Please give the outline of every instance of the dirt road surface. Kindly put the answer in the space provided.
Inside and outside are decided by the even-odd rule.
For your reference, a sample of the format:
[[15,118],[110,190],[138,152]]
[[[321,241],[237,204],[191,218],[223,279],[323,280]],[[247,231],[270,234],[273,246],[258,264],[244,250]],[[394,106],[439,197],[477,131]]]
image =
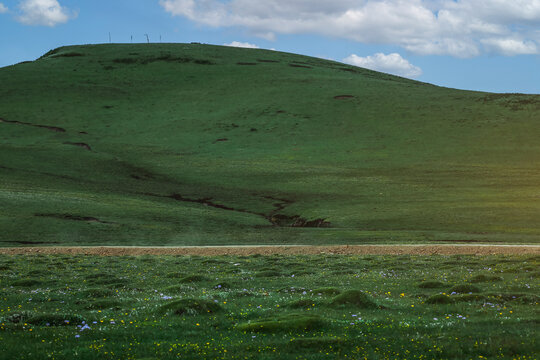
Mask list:
[[337,255],[497,255],[540,255],[540,245],[453,245],[349,245],[327,246],[224,246],[178,247],[18,247],[0,248],[0,254],[12,255],[21,254],[29,255],[34,254],[62,254],[83,255],[116,256],[163,255],[185,255],[214,256],[231,255],[246,256],[259,254],[264,255],[280,254],[287,255],[314,255],[318,254]]

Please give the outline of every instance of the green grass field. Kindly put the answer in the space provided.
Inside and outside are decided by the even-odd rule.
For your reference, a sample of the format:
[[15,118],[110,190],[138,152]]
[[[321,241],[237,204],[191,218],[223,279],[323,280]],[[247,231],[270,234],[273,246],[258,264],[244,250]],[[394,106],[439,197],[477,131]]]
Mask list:
[[273,51],[242,49],[195,44],[77,45],[55,49],[36,61],[0,68],[0,246],[37,245],[137,245],[415,243],[450,241],[538,243],[540,238],[540,173],[537,165],[540,158],[540,96],[472,92],[447,89],[329,61]]
[[536,359],[540,351],[538,322],[540,260],[538,256],[316,256],[193,257],[181,256],[106,257],[57,255],[50,256],[0,256],[0,359],[253,359],[326,359]]

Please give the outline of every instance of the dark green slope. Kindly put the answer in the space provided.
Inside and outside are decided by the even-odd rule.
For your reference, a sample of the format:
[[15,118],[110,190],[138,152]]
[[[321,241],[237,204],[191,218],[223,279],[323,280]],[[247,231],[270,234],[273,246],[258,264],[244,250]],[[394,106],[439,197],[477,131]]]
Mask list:
[[324,60],[269,51],[186,44],[77,46],[60,48],[35,61],[0,69],[0,244],[96,244],[171,245],[275,243],[329,243],[465,241],[539,242],[540,236],[540,96],[470,92],[446,89]]

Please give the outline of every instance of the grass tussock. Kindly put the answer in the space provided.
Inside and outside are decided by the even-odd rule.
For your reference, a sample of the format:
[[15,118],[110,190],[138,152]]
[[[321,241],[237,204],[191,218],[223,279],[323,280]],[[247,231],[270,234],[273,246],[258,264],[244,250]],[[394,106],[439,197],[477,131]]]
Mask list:
[[333,287],[326,287],[324,288],[318,288],[313,290],[313,294],[321,296],[335,296],[340,294],[341,292],[341,290],[337,288]]
[[286,305],[287,308],[296,309],[303,309],[315,307],[316,303],[314,300],[310,299],[301,299],[290,303]]
[[266,271],[261,271],[255,274],[254,276],[258,278],[267,278],[280,277],[284,276],[283,273],[280,272],[275,270],[264,270]]
[[217,313],[222,311],[222,307],[217,303],[213,301],[204,299],[180,299],[182,300],[177,300],[162,306],[159,309],[159,313],[163,314],[170,313],[177,315],[205,315]]
[[122,307],[124,305],[120,302],[115,300],[108,299],[104,299],[102,300],[96,300],[89,303],[85,308],[88,310],[120,310]]
[[453,301],[457,303],[471,303],[484,301],[488,298],[486,296],[478,294],[465,294],[467,295],[462,295],[452,296]]
[[450,304],[454,303],[454,298],[444,294],[439,294],[429,297],[425,302],[425,303],[430,304]]
[[514,302],[522,304],[532,305],[536,305],[540,304],[540,296],[535,294],[517,293],[496,293],[494,294],[488,294],[488,298],[499,301],[510,302]]
[[190,290],[190,288],[183,285],[173,285],[165,288],[164,290],[166,293],[175,294],[179,294]]
[[448,290],[448,293],[458,293],[462,294],[473,293],[480,293],[481,289],[478,287],[473,285],[467,284],[459,284],[452,287]]
[[31,270],[25,275],[28,277],[41,277],[46,276],[51,273],[47,270],[43,269],[34,269],[36,270]]
[[192,283],[209,281],[210,279],[207,277],[203,275],[190,275],[185,277],[184,277],[179,281],[182,283]]
[[325,325],[324,319],[317,315],[295,314],[288,314],[283,316],[279,316],[275,318],[271,318],[239,324],[237,328],[242,331],[251,332],[279,332],[302,331],[306,331],[317,330]]
[[473,277],[470,281],[472,283],[491,282],[498,282],[503,280],[503,278],[499,276],[495,276],[491,275],[480,274]]
[[102,280],[105,279],[116,279],[116,276],[107,272],[97,272],[99,273],[94,273],[88,274],[84,276],[84,279],[88,281]]
[[379,307],[371,297],[364,292],[359,290],[348,290],[335,297],[329,305],[336,306],[353,306],[358,308],[373,309]]
[[166,276],[166,278],[170,278],[172,279],[177,278],[181,278],[187,276],[183,273],[177,272],[169,272]]
[[123,287],[129,284],[128,280],[124,278],[120,278],[115,276],[109,275],[110,276],[106,276],[97,278],[93,278],[89,280],[88,279],[88,283],[95,286],[95,285],[102,286],[108,286],[114,288],[119,287]]
[[78,315],[72,314],[42,314],[29,317],[26,321],[27,323],[38,326],[74,326],[83,323],[84,319],[83,317]]
[[445,284],[439,281],[424,281],[420,283],[419,282],[418,287],[421,288],[428,289],[441,288],[445,286]]
[[11,283],[12,286],[17,287],[27,288],[30,287],[37,287],[45,285],[45,282],[41,280],[37,279],[19,279],[21,280],[16,280]]
[[84,297],[91,298],[104,298],[109,297],[114,295],[116,293],[113,290],[108,288],[95,287],[93,288],[88,288],[84,290],[81,291],[81,295]]
[[186,285],[170,285],[172,286],[168,286],[164,289],[162,290],[164,291],[168,294],[180,294],[191,291],[194,289]]

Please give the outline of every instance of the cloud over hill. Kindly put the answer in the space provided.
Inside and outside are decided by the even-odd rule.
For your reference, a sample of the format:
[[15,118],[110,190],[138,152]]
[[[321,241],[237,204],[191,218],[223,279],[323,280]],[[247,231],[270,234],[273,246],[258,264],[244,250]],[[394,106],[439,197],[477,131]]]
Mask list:
[[25,25],[47,26],[52,27],[66,22],[72,18],[76,17],[76,14],[64,7],[56,0],[24,0],[19,3],[19,7],[20,13],[16,20]]
[[172,15],[181,16],[198,23],[214,27],[243,27],[253,34],[266,39],[273,39],[279,34],[300,34],[311,33],[354,40],[359,42],[397,45],[413,53],[425,55],[450,55],[456,57],[474,57],[488,52],[505,55],[535,54],[540,52],[540,0],[515,0],[510,2],[502,0],[441,0],[437,1],[407,0],[394,1],[386,0],[368,0],[359,2],[352,0],[338,0],[331,2],[320,0],[269,0],[262,2],[247,0],[233,0],[226,2],[215,0],[160,0],[161,6]]
[[258,49],[259,47],[259,46],[247,42],[243,42],[233,41],[234,42],[223,44],[226,46],[234,47],[247,48]]
[[372,70],[384,72],[406,77],[413,78],[420,76],[423,72],[419,67],[415,66],[405,59],[398,53],[393,53],[386,55],[382,53],[378,53],[371,56],[363,57],[353,54],[343,60],[345,62],[357,66],[367,68]]

